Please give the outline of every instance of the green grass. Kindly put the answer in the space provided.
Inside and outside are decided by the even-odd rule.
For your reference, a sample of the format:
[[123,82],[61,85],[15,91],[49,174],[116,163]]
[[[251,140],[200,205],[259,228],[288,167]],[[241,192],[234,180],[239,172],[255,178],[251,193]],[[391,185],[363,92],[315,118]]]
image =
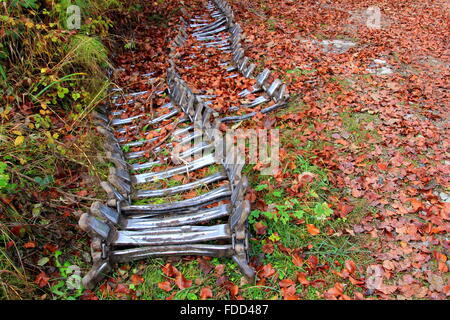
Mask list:
[[[263,243],[272,240],[288,248],[302,250],[305,259],[312,255],[317,256],[319,263],[326,263],[333,267],[336,261],[343,265],[346,260],[352,260],[363,265],[370,262],[370,252],[361,248],[362,239],[348,235],[328,235],[324,232],[329,228],[335,233],[346,228],[351,228],[351,224],[359,222],[361,218],[367,214],[368,208],[363,200],[356,204],[354,209],[345,219],[329,216],[330,212],[322,210],[322,204],[327,202],[331,195],[339,197],[339,190],[334,188],[328,180],[328,172],[324,169],[310,163],[314,156],[310,151],[321,146],[311,140],[303,144],[300,139],[300,134],[294,130],[285,129],[281,136],[281,141],[288,153],[288,158],[295,161],[295,169],[289,169],[283,166],[286,173],[290,173],[291,178],[308,171],[316,176],[314,181],[306,186],[301,190],[304,194],[303,198],[290,197],[284,189],[270,187],[276,182],[271,178],[267,179],[250,175],[251,186],[258,191],[267,204],[277,209],[279,215],[286,211],[291,218],[300,212],[305,222],[298,225],[291,220],[276,219],[274,214],[268,215],[258,212],[253,212],[252,222],[261,221],[267,226],[267,233],[258,240],[252,242],[253,247],[252,251],[256,254],[261,252]],[[280,279],[295,277],[297,271],[305,272],[304,266],[299,267],[294,264],[291,257],[282,252],[275,246],[273,253],[266,255],[263,261],[265,264],[270,263],[278,271]],[[310,288],[305,291],[301,285],[297,285],[297,292],[302,298],[317,299],[316,288]],[[329,272],[325,274],[314,274],[310,280],[326,277],[331,279],[327,283],[331,284],[340,279]],[[309,223],[313,224],[321,230],[321,234],[312,236],[307,231],[305,226]],[[272,290],[272,293],[266,292],[262,297],[267,298],[276,295],[276,290]],[[286,189],[292,185],[291,181],[285,180],[282,184]],[[261,296],[261,290],[252,289],[248,292],[254,292],[256,296]],[[271,283],[274,289],[278,287],[278,283]],[[302,155],[297,154],[300,149]]]
[[[0,300],[31,298],[36,285],[28,281],[23,265],[15,263],[12,258],[7,252],[5,244],[13,240],[13,236],[5,226],[0,225],[0,244],[3,244],[0,248]],[[18,247],[15,244],[7,250],[13,251],[19,254]]]
[[141,298],[146,299],[164,299],[169,295],[164,291],[162,290],[156,285],[160,282],[164,281],[164,275],[161,269],[165,263],[164,259],[158,258],[156,259],[147,259],[142,275],[145,280],[139,289],[142,293]]
[[277,116],[281,116],[290,114],[294,114],[303,111],[306,107],[306,105],[298,95],[292,94],[290,100],[285,108],[283,108],[277,111]]
[[367,141],[367,136],[369,135],[377,141],[381,141],[381,136],[374,130],[370,130],[366,128],[367,124],[378,121],[379,119],[377,114],[362,113],[348,112],[344,112],[340,114],[342,120],[343,126],[351,135],[353,142],[358,144]]

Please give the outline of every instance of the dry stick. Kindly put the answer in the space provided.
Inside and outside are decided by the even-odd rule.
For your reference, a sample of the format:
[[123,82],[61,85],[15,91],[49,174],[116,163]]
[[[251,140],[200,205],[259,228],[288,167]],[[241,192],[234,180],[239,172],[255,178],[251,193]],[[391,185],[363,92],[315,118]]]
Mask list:
[[159,82],[156,83],[156,85],[152,84],[151,87],[150,91],[149,89],[150,94],[145,102],[145,104],[148,104],[150,99],[150,112],[152,116],[153,117],[154,117],[153,102],[153,98],[154,94],[161,86],[163,84],[163,80],[160,78],[159,77]]
[[152,149],[152,152],[155,158],[157,157],[157,155],[153,150],[154,149],[158,147],[164,143],[172,134],[175,130],[180,122],[180,120],[177,120],[173,127],[166,135],[163,139],[162,139],[156,144],[151,147]]
[[92,163],[87,155],[82,148],[79,147],[76,142],[73,142],[73,145],[81,152],[88,162],[91,167],[92,168],[93,168],[95,173],[97,177],[97,178],[101,180],[101,178],[99,176],[95,166]]
[[[2,285],[7,287],[14,292],[17,297],[21,300],[22,300],[21,296],[18,293],[13,286],[7,283],[6,281],[1,281]],[[13,273],[11,274],[16,275],[12,272],[7,270],[0,270],[0,277],[2,273]],[[26,281],[28,280],[24,279],[22,280]]]
[[[73,196],[77,198],[79,198],[83,200],[96,201],[102,201],[102,199],[86,197],[80,196],[78,195],[65,192],[58,188],[55,188],[58,192],[69,196]],[[28,180],[36,184],[38,184],[35,180],[29,177],[14,170],[12,171],[19,176]]]
[[83,200],[94,201],[102,201],[105,199],[94,198],[81,196],[74,194],[66,192],[61,189],[57,188],[54,188],[60,193],[68,196],[72,196]]
[[[13,261],[3,252],[2,253],[6,260],[10,263],[17,274],[22,280],[26,280],[26,277],[25,272],[26,272],[25,268],[23,264],[23,260],[21,259],[19,259],[20,265],[21,266],[23,271],[24,271],[24,274],[22,274],[22,273]],[[17,254],[20,258],[20,255],[16,242],[13,241],[13,246],[16,251]],[[8,234],[3,231],[2,232],[3,234],[4,232],[7,238],[11,239]]]

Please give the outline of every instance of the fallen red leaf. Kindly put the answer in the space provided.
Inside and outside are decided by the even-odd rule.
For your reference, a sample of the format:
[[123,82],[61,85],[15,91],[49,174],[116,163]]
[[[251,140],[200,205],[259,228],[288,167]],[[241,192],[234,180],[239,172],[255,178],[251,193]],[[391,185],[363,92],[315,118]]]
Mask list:
[[11,231],[14,235],[19,236],[20,236],[24,229],[23,226],[19,225],[20,226],[15,226],[11,228]]
[[295,284],[291,279],[284,279],[279,282],[279,286],[282,288],[285,288],[291,286]]
[[203,287],[200,292],[200,299],[203,300],[210,298],[214,297],[213,296],[213,294],[210,288],[208,287]]
[[301,267],[303,264],[303,259],[297,254],[293,254],[292,257],[292,261],[294,264],[295,265]]
[[343,293],[343,285],[340,283],[335,283],[334,287],[331,288],[325,292],[324,297],[327,299],[336,299],[342,295]]
[[164,274],[168,277],[175,277],[179,272],[176,268],[169,263],[168,263],[162,267],[162,270]]
[[225,268],[225,265],[224,264],[221,264],[217,265],[214,269],[214,273],[217,277],[221,276],[224,272]]
[[350,273],[348,274],[353,274],[356,270],[356,266],[354,262],[351,260],[346,260],[345,263],[345,269]]
[[164,282],[159,282],[158,285],[159,288],[167,292],[171,291],[172,289],[172,287],[169,281],[162,281]]
[[349,276],[349,278],[348,278],[350,282],[354,285],[360,285],[364,284],[364,281],[359,280],[352,278],[354,277]]
[[270,244],[266,244],[262,246],[262,251],[267,254],[272,254],[274,250],[274,247],[272,243],[268,243]]
[[240,288],[236,285],[231,285],[229,289],[231,297],[234,298],[238,295],[239,289]]
[[409,200],[412,206],[412,212],[416,212],[423,208],[423,203],[420,201],[414,198],[413,198],[409,199]]
[[263,235],[266,233],[267,225],[266,227],[263,223],[259,222],[256,222],[254,225],[255,230],[258,235]]
[[301,272],[297,272],[297,279],[299,283],[305,286],[308,286],[310,283],[308,279],[307,281],[306,274]]
[[319,228],[316,227],[312,224],[307,224],[307,229],[308,233],[310,233],[312,235],[316,235],[320,233],[320,232]]
[[34,242],[28,242],[24,244],[23,247],[28,249],[30,248],[34,248],[36,247],[36,243]]
[[134,285],[138,285],[144,282],[144,278],[142,276],[135,274],[134,274],[131,276],[131,280]]
[[90,290],[86,290],[80,298],[80,300],[99,300],[99,298]]
[[449,270],[447,264],[441,261],[439,261],[438,264],[438,268],[440,272],[447,273]]
[[295,284],[292,284],[292,285],[284,287],[282,287],[280,291],[281,291],[284,300],[298,300],[298,296],[296,294],[296,289]]
[[41,288],[47,285],[50,278],[49,277],[46,273],[42,271],[42,272],[38,274],[34,282],[36,284],[40,286]]
[[128,295],[130,292],[130,290],[128,286],[124,284],[117,284],[116,289],[115,287],[114,293],[124,295]]
[[263,266],[262,271],[260,275],[261,277],[266,278],[267,278],[275,274],[276,270],[273,268],[271,264],[268,264]]
[[88,195],[88,191],[84,189],[85,190],[81,190],[76,193],[78,196],[85,197]]
[[58,246],[56,245],[54,245],[50,243],[46,243],[43,247],[44,250],[48,250],[49,252],[54,253],[58,248]]
[[318,264],[318,259],[315,255],[311,255],[308,259],[308,264],[309,264],[311,268],[315,268]]
[[188,288],[192,286],[192,282],[191,280],[187,280],[180,272],[176,277],[175,279],[175,283],[180,290]]
[[6,249],[8,249],[14,245],[16,243],[12,240],[11,240],[7,242],[6,245]]
[[337,210],[337,212],[336,212],[338,216],[343,218],[344,217],[348,215],[349,213],[353,211],[354,207],[341,202],[342,203],[339,203]]

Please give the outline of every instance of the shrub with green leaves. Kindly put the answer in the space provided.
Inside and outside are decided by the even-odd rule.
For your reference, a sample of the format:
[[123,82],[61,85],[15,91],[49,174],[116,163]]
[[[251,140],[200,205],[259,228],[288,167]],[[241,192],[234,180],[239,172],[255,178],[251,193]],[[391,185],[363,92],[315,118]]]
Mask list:
[[12,192],[16,187],[16,185],[14,184],[9,184],[10,178],[9,174],[6,173],[7,163],[3,162],[0,162],[0,192],[4,191],[8,192]]
[[9,179],[9,175],[4,173],[6,168],[7,164],[3,162],[0,162],[0,190],[4,189],[8,185]]

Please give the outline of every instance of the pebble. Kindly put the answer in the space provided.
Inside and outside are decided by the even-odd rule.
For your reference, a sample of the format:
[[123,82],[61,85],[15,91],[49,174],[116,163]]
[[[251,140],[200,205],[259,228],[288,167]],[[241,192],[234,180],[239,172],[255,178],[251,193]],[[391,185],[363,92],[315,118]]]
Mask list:
[[347,51],[351,48],[357,45],[356,44],[356,43],[350,41],[338,40],[324,40],[319,43],[324,47],[324,51],[326,52],[343,53]]
[[388,65],[386,61],[382,59],[373,59],[373,61],[366,70],[367,71],[370,73],[378,75],[388,75],[393,73],[393,72],[392,68]]
[[443,202],[450,203],[450,195],[444,192],[440,192],[442,193],[439,193],[439,196]]

